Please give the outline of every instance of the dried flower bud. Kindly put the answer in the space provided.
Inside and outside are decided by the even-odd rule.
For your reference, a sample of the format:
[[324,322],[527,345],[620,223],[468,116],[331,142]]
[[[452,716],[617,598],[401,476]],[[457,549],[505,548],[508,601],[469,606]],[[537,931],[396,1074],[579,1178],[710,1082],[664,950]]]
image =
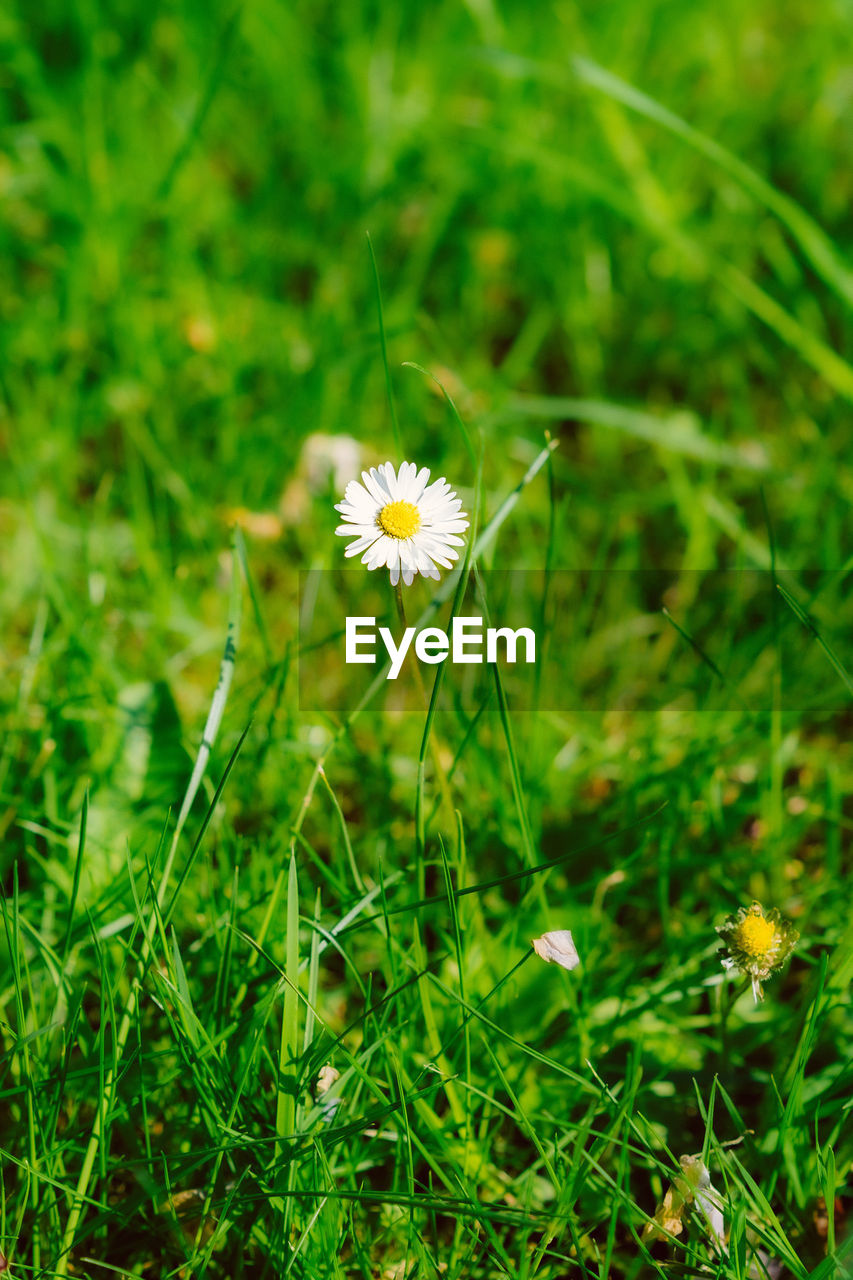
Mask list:
[[547,962],[554,962],[569,970],[574,969],[580,962],[570,930],[558,930],[545,933],[542,937],[533,940],[533,947],[537,955]]

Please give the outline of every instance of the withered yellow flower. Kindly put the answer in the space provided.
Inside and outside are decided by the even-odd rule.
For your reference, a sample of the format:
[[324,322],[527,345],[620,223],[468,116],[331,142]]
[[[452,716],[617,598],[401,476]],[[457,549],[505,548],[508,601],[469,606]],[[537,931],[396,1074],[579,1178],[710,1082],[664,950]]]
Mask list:
[[735,915],[730,915],[717,930],[725,944],[719,954],[724,967],[733,968],[751,979],[753,996],[756,1002],[764,998],[761,983],[779,969],[790,954],[799,939],[799,934],[787,920],[783,919],[775,908],[766,913],[760,902],[754,901],[748,908],[741,907]]

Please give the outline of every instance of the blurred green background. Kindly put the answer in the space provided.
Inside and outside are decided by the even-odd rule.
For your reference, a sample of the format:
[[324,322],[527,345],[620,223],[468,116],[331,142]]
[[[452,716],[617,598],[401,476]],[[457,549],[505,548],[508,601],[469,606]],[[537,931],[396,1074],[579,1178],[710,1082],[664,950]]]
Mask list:
[[[380,1161],[364,1138],[367,1117],[337,1184],[425,1194],[394,1215],[339,1206],[303,1242],[274,1226],[279,1207],[242,1148],[214,1172],[221,1217],[241,1226],[192,1274],[411,1274],[391,1241],[402,1231],[423,1275],[643,1274],[637,1234],[667,1182],[634,1143],[634,1105],[676,1155],[703,1147],[705,1102],[716,1074],[756,1132],[751,1170],[780,1217],[805,1278],[836,1242],[815,1229],[815,1206],[830,1192],[822,1143],[835,1144],[850,1080],[850,935],[841,898],[850,867],[851,269],[843,260],[853,228],[853,6],[846,0],[522,4],[473,0],[416,7],[251,0],[244,4],[11,2],[0,10],[0,868],[9,908],[0,1019],[7,1050],[1,1144],[22,1160],[23,1133],[54,1181],[40,1199],[15,1163],[7,1186],[9,1254],[53,1275],[67,1213],[56,1187],[75,1185],[91,1127],[105,1044],[53,1008],[83,804],[91,797],[81,898],[68,925],[69,978],[84,1009],[127,992],[128,931],[160,833],[182,800],[215,684],[227,620],[231,526],[245,531],[251,592],[246,591],[237,673],[193,836],[236,742],[251,718],[243,748],[174,917],[202,1024],[222,1030],[229,990],[238,1027],[230,1054],[253,1063],[255,1025],[239,1023],[246,987],[223,948],[223,911],[270,953],[232,944],[254,966],[251,999],[273,990],[285,925],[261,924],[293,844],[304,917],[317,889],[338,921],[359,897],[348,879],[347,837],[368,885],[401,872],[403,895],[443,891],[442,848],[458,883],[475,884],[577,848],[586,852],[542,880],[490,889],[466,917],[459,951],[443,906],[419,913],[422,941],[387,929],[354,937],[319,980],[323,1014],[336,1035],[366,1005],[365,976],[391,990],[411,956],[483,1000],[544,927],[573,927],[587,976],[577,989],[525,968],[510,990],[503,1023],[519,1040],[582,1070],[589,1058],[616,1094],[598,1094],[588,1131],[600,1143],[570,1203],[543,1187],[542,1154],[590,1099],[539,1064],[515,1063],[513,1085],[457,1035],[460,1006],[400,996],[374,1044],[366,1022],[349,1048],[368,1073],[382,1061],[389,1098],[432,1060],[483,1096],[502,1099],[503,1116],[461,1127],[456,1098],[428,1118],[414,1107],[414,1141]],[[434,728],[449,799],[429,764],[426,873],[412,838],[421,719],[400,715],[384,695],[335,746],[327,768],[336,803],[310,777],[346,709],[347,678],[333,646],[316,667],[329,704],[302,714],[295,679],[300,571],[339,570],[334,503],[362,466],[397,461],[377,322],[369,233],[382,285],[390,371],[405,456],[444,474],[485,525],[538,456],[546,431],[559,443],[484,557],[488,567],[534,570],[529,595],[542,642],[595,691],[576,715],[534,688],[531,714],[500,715],[499,696],[449,688]],[[79,1257],[142,1268],[170,1188],[203,1186],[212,1166],[193,1162],[206,1090],[176,1083],[188,1050],[160,1006],[145,1004],[158,1134],[171,1177],[152,1155],[143,1100],[129,1083],[89,1192],[115,1209],[83,1217]],[[713,925],[755,895],[794,916],[804,938],[775,1014],[740,1004],[727,1031],[708,975],[718,974]],[[463,1212],[424,1243],[429,1202],[423,1161],[457,1175],[471,1204],[505,1202],[519,1218]],[[576,616],[555,618],[545,568],[588,571],[608,581]],[[732,574],[760,570],[775,598],[756,612],[737,606]],[[428,368],[451,393],[484,457],[482,485]],[[578,1225],[569,1243],[521,1212],[567,1211]],[[162,1275],[192,1259],[178,1229],[158,1246]],[[239,1118],[265,1160],[273,1157],[261,1107]],[[32,1122],[32,1097],[51,1098],[52,1119]],[[258,1090],[272,1089],[273,1057],[256,1065]],[[811,622],[772,590],[774,569]],[[851,1161],[850,1140],[835,1151],[841,1186]],[[702,1229],[693,1229],[688,1265],[701,1266]],[[426,583],[410,592],[414,617],[431,599]],[[729,681],[722,708],[708,697],[717,676]]]
[[[365,231],[373,238],[384,286],[392,365],[407,358],[452,369],[483,413],[517,392],[607,399],[694,412],[715,439],[756,442],[772,452],[791,551],[815,564],[832,563],[842,508],[830,508],[818,534],[791,518],[804,489],[833,485],[849,498],[845,397],[819,377],[795,340],[781,340],[730,285],[739,270],[814,341],[845,349],[848,313],[773,215],[716,164],[578,75],[578,58],[589,58],[657,98],[797,201],[843,246],[850,231],[850,13],[844,5],[540,5],[499,10],[480,2],[391,12],[360,5],[51,5],[3,14],[3,355],[13,476],[35,503],[45,488],[95,530],[103,520],[145,514],[160,551],[167,534],[173,561],[212,537],[208,515],[224,504],[273,509],[309,432],[346,432],[386,453],[390,443]],[[595,514],[575,513],[581,559],[601,533],[598,504],[605,495],[617,513],[656,477],[640,450],[623,451],[603,434],[574,429],[560,456]],[[414,373],[396,377],[408,450],[438,462],[448,447]],[[675,511],[666,545],[682,551],[684,516]],[[726,478],[726,497],[740,498],[737,476]]]

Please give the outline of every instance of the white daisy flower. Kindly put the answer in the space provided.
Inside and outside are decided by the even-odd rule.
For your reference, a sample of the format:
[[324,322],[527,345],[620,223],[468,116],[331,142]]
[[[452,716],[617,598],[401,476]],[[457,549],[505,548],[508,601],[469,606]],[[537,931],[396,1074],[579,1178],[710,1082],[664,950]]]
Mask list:
[[362,483],[353,480],[347,485],[343,502],[335,505],[346,521],[335,530],[337,535],[354,538],[344,553],[348,557],[362,553],[362,561],[370,570],[386,567],[390,570],[391,583],[396,586],[401,576],[405,585],[410,585],[417,573],[435,579],[440,577],[438,567],[450,568],[459,555],[454,548],[465,545],[461,535],[470,526],[459,500],[443,477],[429,485],[429,468],[418,470],[414,463],[402,462],[398,473],[390,461],[362,473]]

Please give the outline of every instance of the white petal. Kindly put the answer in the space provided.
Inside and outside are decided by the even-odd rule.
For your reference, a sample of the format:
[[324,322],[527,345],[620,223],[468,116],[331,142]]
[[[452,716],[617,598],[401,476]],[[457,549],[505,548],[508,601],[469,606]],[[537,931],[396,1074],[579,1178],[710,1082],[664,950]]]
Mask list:
[[427,525],[424,525],[430,532],[436,534],[465,532],[469,526],[468,521],[462,520],[446,520],[439,522],[431,522]]
[[317,1078],[315,1088],[318,1095],[324,1095],[340,1077],[340,1072],[330,1064],[326,1064],[321,1069]]
[[381,508],[372,498],[358,504],[353,504],[346,501],[335,505],[335,509],[347,518],[354,519],[363,522],[374,521]]
[[428,557],[430,564],[435,563],[445,569],[449,569],[452,568],[452,564],[444,558],[430,552]]
[[417,543],[415,539],[408,539],[401,547],[401,556],[404,566],[416,573],[419,567],[419,552]]
[[451,561],[439,553],[431,550],[428,554],[430,559],[443,568],[448,569],[453,567]]
[[424,492],[424,500],[431,503],[440,497],[443,498],[448,494],[452,494],[451,487],[444,477],[440,477],[427,487]]
[[386,505],[390,499],[390,495],[385,487],[384,478],[376,468],[371,468],[370,472],[362,472],[362,478],[370,496],[380,509]]
[[346,547],[345,554],[348,557],[358,554],[373,543],[379,535],[377,531],[358,538]]
[[365,536],[372,533],[376,536],[380,536],[382,531],[373,523],[346,523],[336,527],[335,534],[341,536]]
[[468,515],[461,510],[461,501],[429,503],[424,500],[418,505],[423,517],[434,521],[446,519],[464,518]]
[[578,954],[573,941],[571,931],[567,930],[548,931],[541,937],[533,940],[533,946],[537,955],[547,962],[554,962],[571,971],[580,963]]
[[430,475],[430,470],[427,468],[422,468],[416,475],[410,486],[410,501],[417,505],[422,497]]
[[455,516],[459,510],[452,503],[448,504],[445,499],[429,500],[423,496],[418,505],[423,520],[441,519],[450,516]]
[[459,557],[457,553],[439,541],[423,536],[419,541],[419,545],[431,559],[447,568],[451,568],[451,562]]
[[401,546],[399,541],[394,539],[389,539],[390,545],[387,552],[386,559],[386,566],[391,570],[392,576],[398,568],[401,562]]
[[[344,497],[345,502],[355,506],[372,503],[372,498],[368,489],[360,484],[356,481],[350,481],[346,487]],[[364,479],[366,479],[366,473],[362,473]]]
[[432,561],[428,553],[425,549],[419,547],[417,550],[417,563],[420,573],[424,576],[438,580],[440,576],[437,568]]
[[456,546],[465,546],[464,539],[452,533],[441,533],[433,534],[432,531],[426,531],[430,537],[432,537],[436,543],[445,547]]
[[379,467],[379,471],[383,476],[383,482],[389,493],[392,501],[399,500],[399,486],[396,473],[392,463],[389,461]]
[[411,493],[412,483],[416,475],[417,469],[414,463],[405,462],[400,466],[399,481],[400,499],[408,501],[412,501]]
[[700,1155],[687,1155],[680,1157],[679,1162],[686,1182],[692,1190],[695,1203],[704,1215],[715,1244],[720,1253],[726,1255],[728,1251],[725,1238],[725,1223],[722,1210],[724,1202],[723,1197],[711,1182],[709,1171]]
[[386,558],[388,551],[388,544],[390,540],[383,534],[365,554],[362,562],[367,564],[369,569],[373,569],[382,566],[386,563]]

